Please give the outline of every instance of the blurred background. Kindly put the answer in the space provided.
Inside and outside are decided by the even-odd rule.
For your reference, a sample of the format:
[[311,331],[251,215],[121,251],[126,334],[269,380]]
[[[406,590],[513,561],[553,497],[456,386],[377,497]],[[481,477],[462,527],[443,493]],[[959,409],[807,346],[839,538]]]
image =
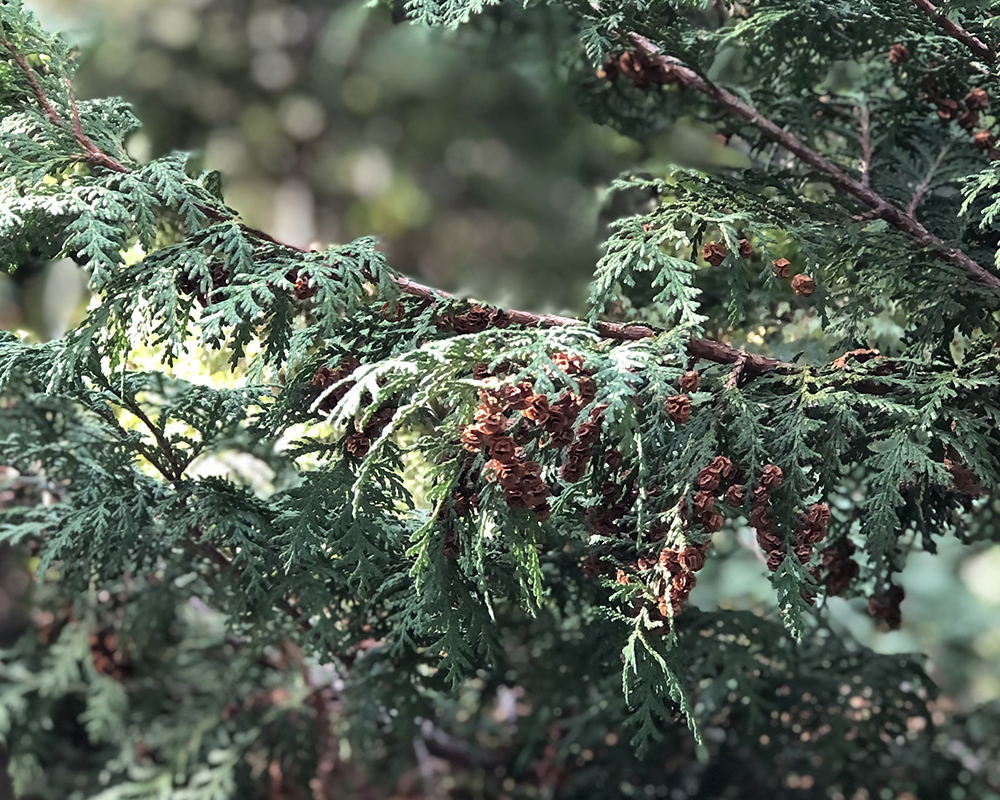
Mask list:
[[[455,32],[394,23],[389,9],[328,0],[30,0],[46,27],[64,31],[80,48],[79,97],[120,95],[132,102],[145,127],[129,141],[130,152],[142,162],[176,149],[192,151],[200,167],[221,171],[226,200],[252,224],[293,245],[329,244],[371,234],[378,236],[393,268],[446,290],[468,293],[491,302],[540,310],[581,310],[602,236],[601,192],[612,177],[668,150],[697,163],[706,139],[687,132],[660,132],[642,145],[592,122],[581,113],[564,78],[572,68],[555,44],[567,23],[557,9],[533,8],[530,19],[513,3]],[[1000,546],[964,547],[949,539],[937,557],[915,552],[902,578],[904,625],[900,631],[881,633],[865,612],[863,601],[831,601],[831,621],[877,651],[925,651],[933,674],[956,704],[967,705],[1000,697]],[[85,303],[83,280],[74,265],[63,262],[0,277],[0,327],[26,329],[42,339],[62,334]],[[741,543],[748,531],[728,528],[720,533],[716,548],[732,557],[711,560],[691,601],[703,607],[765,607],[774,603],[764,570]]]

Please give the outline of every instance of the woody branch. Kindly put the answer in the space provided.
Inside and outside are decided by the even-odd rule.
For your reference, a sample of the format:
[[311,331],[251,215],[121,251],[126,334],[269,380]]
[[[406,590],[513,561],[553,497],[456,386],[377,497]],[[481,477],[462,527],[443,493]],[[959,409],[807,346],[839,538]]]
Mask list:
[[875,218],[882,219],[906,235],[919,245],[931,249],[938,257],[963,269],[978,283],[1000,293],[1000,278],[989,272],[960,249],[948,247],[918,221],[806,145],[792,133],[782,128],[730,92],[708,81],[678,59],[664,54],[644,36],[632,32],[628,37],[650,62],[662,70],[662,82],[673,82],[704,94],[736,116],[750,123],[801,161],[824,175],[842,190],[869,208]]

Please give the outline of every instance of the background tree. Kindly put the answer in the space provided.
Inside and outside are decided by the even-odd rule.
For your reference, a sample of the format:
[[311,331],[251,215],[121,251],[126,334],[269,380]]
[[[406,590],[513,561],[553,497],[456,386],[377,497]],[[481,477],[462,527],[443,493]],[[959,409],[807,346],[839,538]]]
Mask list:
[[[727,167],[670,168],[654,159],[614,181],[607,212],[617,214],[581,320],[449,297],[390,268],[370,238],[308,251],[250,226],[222,198],[219,176],[174,153],[148,160],[125,146],[139,122],[121,100],[76,100],[73,52],[15,1],[0,4],[1,257],[14,274],[65,255],[85,268],[94,298],[79,325],[48,343],[8,334],[0,342],[3,535],[20,558],[1,576],[9,606],[30,592],[30,622],[9,616],[0,701],[12,786],[43,797],[699,797],[995,797],[996,711],[969,690],[990,643],[977,638],[978,657],[938,649],[936,685],[921,659],[863,648],[844,595],[889,629],[901,626],[907,560],[923,564],[922,581],[953,575],[963,544],[980,549],[995,539],[998,288],[995,264],[992,16],[977,3],[950,4],[951,18],[921,0],[838,5],[802,2],[501,5],[413,2],[391,11],[418,24],[470,25],[469,41],[491,53],[542,51],[592,118],[640,140],[681,125],[717,134]],[[774,588],[770,607],[743,589],[765,574]],[[969,643],[976,625],[944,638]]]

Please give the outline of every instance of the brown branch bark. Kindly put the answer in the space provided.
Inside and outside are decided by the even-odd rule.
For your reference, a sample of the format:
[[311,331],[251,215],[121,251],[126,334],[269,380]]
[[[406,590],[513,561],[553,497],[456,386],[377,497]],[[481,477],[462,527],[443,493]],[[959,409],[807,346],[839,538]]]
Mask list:
[[[74,137],[86,153],[85,160],[96,166],[100,166],[115,172],[124,173],[129,171],[124,165],[102,151],[83,131],[78,108],[69,78],[65,81],[69,90],[70,105]],[[62,126],[64,121],[48,98],[34,70],[17,50],[12,43],[0,36],[0,44],[6,49],[29,83],[39,105],[53,125]]]
[[704,94],[738,117],[753,125],[803,162],[828,178],[839,188],[872,210],[876,217],[884,220],[918,244],[934,251],[940,258],[963,269],[978,283],[1000,293],[1000,278],[985,269],[958,248],[950,248],[911,216],[848,174],[798,139],[793,133],[783,129],[748,105],[737,96],[709,82],[676,58],[662,54],[646,37],[633,33],[629,37],[649,61],[658,65],[663,71],[664,82],[674,82]]
[[929,0],[911,0],[916,7],[925,14],[947,34],[962,43],[977,56],[988,64],[993,65],[997,64],[997,55],[992,49],[978,38],[964,29],[938,10]]

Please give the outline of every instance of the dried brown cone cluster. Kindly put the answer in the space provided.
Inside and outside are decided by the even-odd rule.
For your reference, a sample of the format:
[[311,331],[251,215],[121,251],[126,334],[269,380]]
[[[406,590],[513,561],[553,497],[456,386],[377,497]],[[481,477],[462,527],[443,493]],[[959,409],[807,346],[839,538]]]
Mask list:
[[[325,390],[342,381],[361,365],[360,361],[352,356],[345,356],[338,363],[336,367],[332,368],[326,366],[318,368],[312,379],[312,396],[317,397]],[[347,393],[354,383],[345,383],[334,390],[325,397],[319,407],[321,411],[328,412],[334,408]]]
[[119,637],[115,632],[109,629],[89,633],[89,642],[91,655],[95,669],[99,674],[109,676],[118,681],[122,681],[131,676],[132,672],[132,662],[129,650],[121,644]]
[[508,507],[532,510],[541,521],[547,520],[551,512],[548,502],[549,488],[543,479],[540,462],[526,460],[523,444],[538,435],[545,437],[550,446],[568,449],[561,471],[564,479],[581,478],[590,457],[589,447],[600,433],[600,409],[595,409],[590,422],[580,426],[579,439],[575,424],[582,409],[591,403],[596,395],[596,384],[584,365],[582,357],[559,352],[552,357],[556,366],[577,383],[577,392],[565,391],[553,403],[546,395],[535,393],[532,382],[524,381],[514,384],[503,384],[480,391],[480,405],[474,416],[474,423],[461,432],[461,445],[471,453],[485,453],[487,477],[501,485]]
[[890,630],[897,630],[901,625],[901,604],[905,596],[905,592],[901,586],[890,584],[885,594],[870,596],[868,604],[868,612],[871,617],[884,621]]
[[771,507],[770,498],[771,492],[779,487],[783,481],[782,469],[776,465],[770,464],[763,468],[758,485],[751,494],[751,505],[750,524],[756,530],[758,543],[765,554],[767,566],[770,571],[776,571],[786,556],[782,541],[775,533],[775,522]]
[[[729,251],[724,243],[717,241],[712,241],[707,243],[702,247],[701,252],[702,258],[712,266],[717,266],[721,265],[727,256]],[[741,258],[745,260],[750,258],[753,254],[753,247],[748,239],[743,238],[738,241],[738,251]]]
[[692,522],[700,526],[708,533],[713,533],[721,529],[724,519],[723,515],[715,508],[716,500],[723,500],[731,505],[742,505],[742,488],[739,484],[739,475],[738,470],[731,460],[723,456],[717,456],[699,472],[695,482],[696,490],[691,501],[691,510],[689,515],[683,507],[682,512],[686,517],[683,522],[683,526],[686,531]]
[[658,602],[657,609],[662,621],[666,622],[670,617],[679,615],[696,583],[696,574],[706,564],[707,552],[711,545],[710,540],[700,545],[689,545],[681,549],[663,549],[659,556],[658,565],[664,576],[663,592]]
[[467,311],[458,314],[450,313],[443,315],[436,320],[435,324],[439,331],[453,331],[459,334],[472,334],[481,332],[491,328],[503,329],[510,325],[509,315],[501,309],[478,305],[472,305]]
[[359,420],[353,420],[353,431],[344,440],[345,451],[355,458],[360,459],[367,455],[374,440],[380,436],[386,425],[390,422],[395,411],[395,407],[386,404],[373,414],[367,421],[364,426],[359,425]]
[[619,76],[628,80],[636,87],[644,90],[657,85],[665,85],[677,82],[670,67],[655,60],[640,51],[628,51],[618,54],[609,54],[605,59],[602,65],[597,71],[597,77],[602,80],[615,81]]
[[[986,110],[989,104],[989,94],[980,87],[972,87],[960,101],[944,94],[935,76],[930,74],[925,80],[918,94],[919,98],[935,103],[938,117],[944,122],[954,121],[964,130],[973,134],[973,142],[976,147],[986,152],[991,161],[1000,159],[1000,153],[996,146],[996,137],[988,130],[980,129],[980,112]],[[927,66],[934,67],[934,61]]]
[[812,559],[814,546],[823,540],[826,535],[831,515],[829,507],[824,504],[813,504],[808,511],[800,515],[799,523],[794,534],[794,552],[801,563],[806,564]]
[[843,537],[832,546],[824,550],[821,555],[820,566],[825,575],[824,582],[827,596],[839,596],[844,594],[860,573],[859,566],[852,556],[856,551],[856,547],[848,538]]
[[177,288],[180,293],[194,296],[202,307],[208,307],[218,300],[216,294],[218,290],[230,284],[231,277],[223,265],[216,263],[211,270],[211,287],[207,293],[200,291],[200,281],[195,280],[190,274],[182,274],[177,281]]

